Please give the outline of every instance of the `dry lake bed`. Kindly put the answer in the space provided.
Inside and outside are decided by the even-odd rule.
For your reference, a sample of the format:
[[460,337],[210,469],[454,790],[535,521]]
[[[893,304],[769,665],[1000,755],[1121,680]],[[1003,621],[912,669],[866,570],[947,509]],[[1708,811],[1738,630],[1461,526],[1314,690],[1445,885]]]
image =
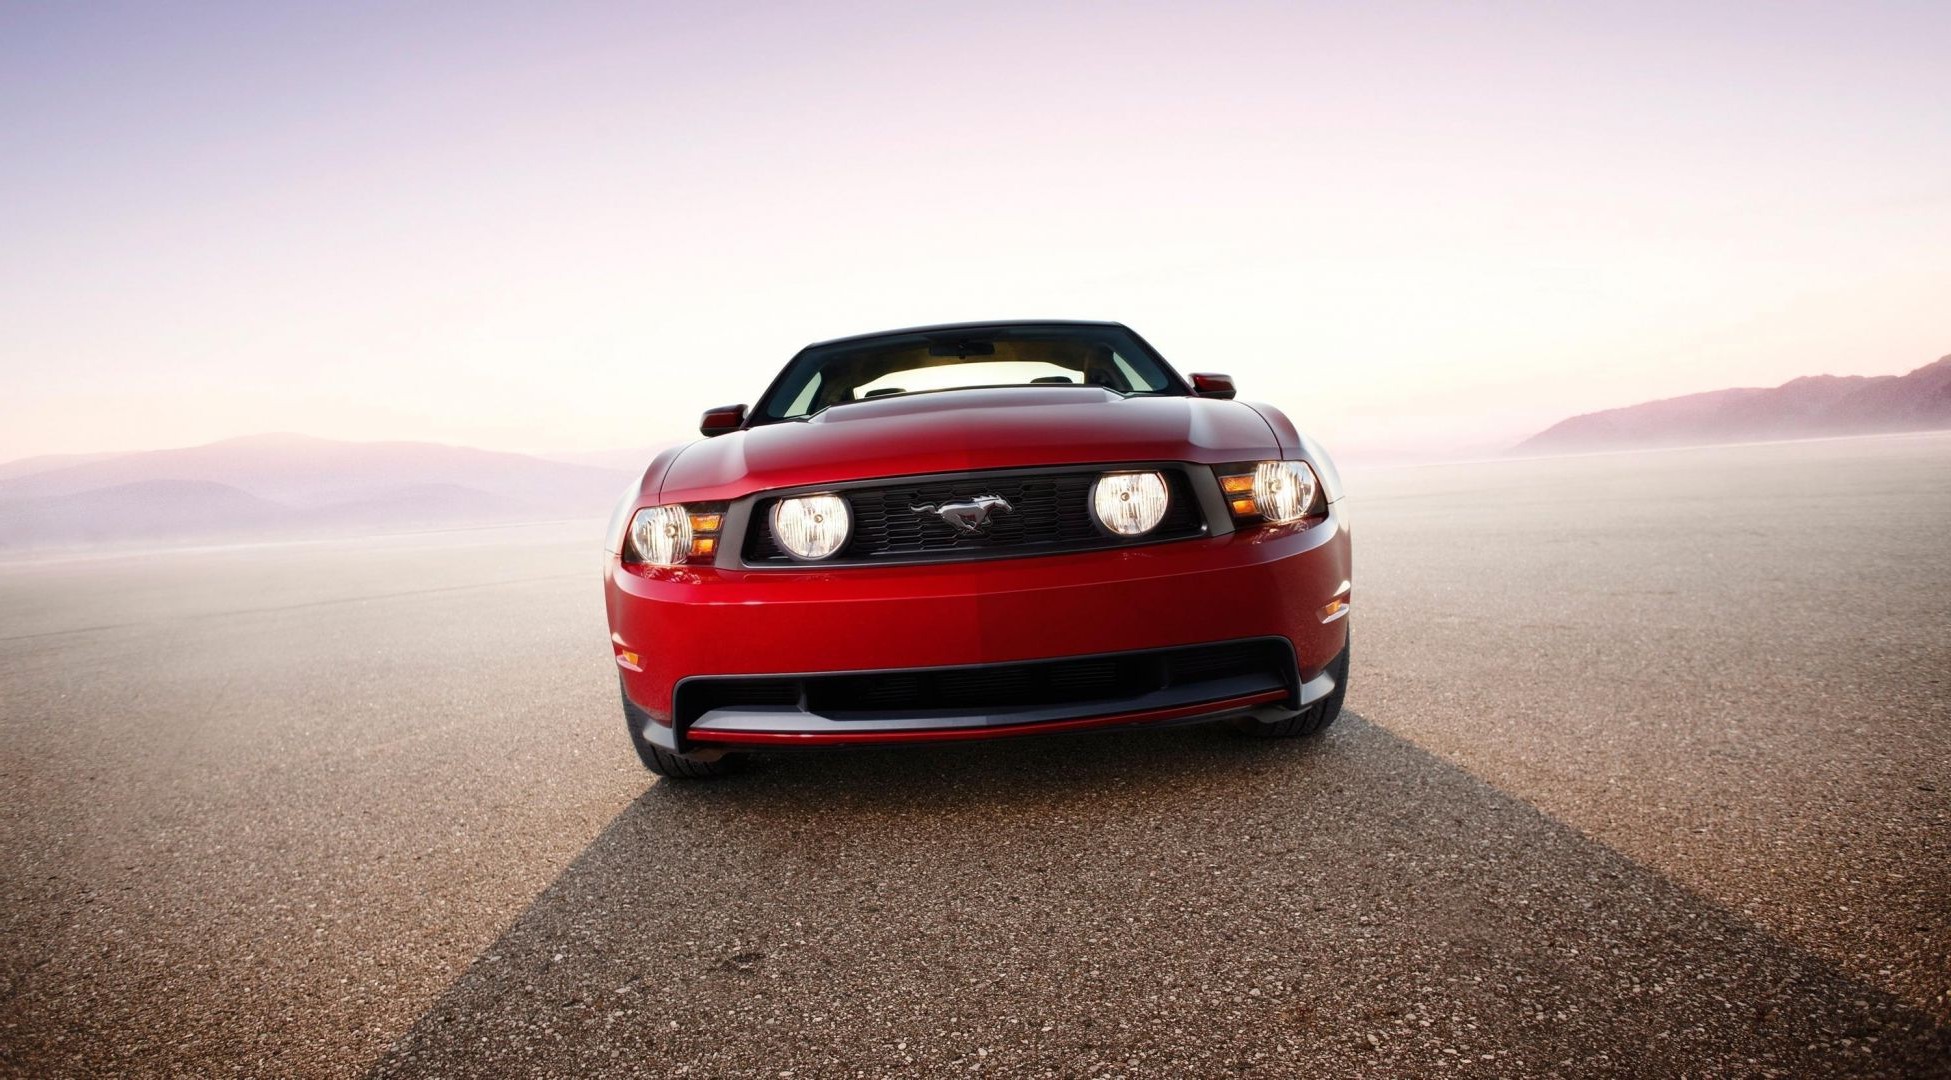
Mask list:
[[597,522],[298,544],[0,562],[0,1069],[12,1074],[791,1075],[1932,1075],[1951,1069],[1951,435],[1906,436],[1349,472],[1357,556],[1354,673],[1343,721],[1313,743],[1268,746],[1198,727],[946,748],[777,757],[714,787],[653,784],[626,746],[602,621]]

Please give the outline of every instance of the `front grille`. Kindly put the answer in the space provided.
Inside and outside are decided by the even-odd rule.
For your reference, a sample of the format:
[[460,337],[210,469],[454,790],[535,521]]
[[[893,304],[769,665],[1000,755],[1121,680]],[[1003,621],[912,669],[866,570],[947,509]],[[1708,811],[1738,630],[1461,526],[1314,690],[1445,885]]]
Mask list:
[[801,689],[798,680],[747,678],[732,680],[699,680],[687,688],[685,705],[694,716],[718,708],[730,706],[795,706],[800,700]]
[[[857,485],[836,490],[849,503],[853,530],[843,550],[822,563],[949,559],[1086,550],[1197,536],[1206,529],[1192,485],[1183,470],[1175,467],[1158,468],[1168,484],[1169,500],[1165,516],[1153,531],[1134,540],[1107,535],[1098,528],[1090,503],[1092,486],[1098,475],[1125,467],[1095,466],[1085,470],[1033,473],[966,474]],[[961,532],[932,512],[917,513],[912,507],[970,500],[990,494],[1006,500],[1011,510],[993,512],[981,532]],[[777,499],[765,497],[752,507],[743,554],[747,564],[793,564],[770,535],[770,509]]]
[[809,712],[837,720],[870,719],[886,714],[911,715],[941,710],[988,712],[1103,701],[1108,704],[1169,688],[1191,686],[1246,675],[1266,675],[1289,687],[1298,685],[1292,649],[1281,639],[1256,639],[1215,644],[1010,664],[785,677],[763,676],[715,676],[683,680],[675,693],[678,724],[688,724],[709,710],[731,706],[773,706],[800,703]]

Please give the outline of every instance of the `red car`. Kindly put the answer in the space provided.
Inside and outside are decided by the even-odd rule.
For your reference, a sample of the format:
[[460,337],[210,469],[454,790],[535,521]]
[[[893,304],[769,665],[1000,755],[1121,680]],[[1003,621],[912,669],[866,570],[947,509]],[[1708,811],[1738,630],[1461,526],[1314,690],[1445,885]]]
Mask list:
[[813,344],[794,357],[755,404],[707,411],[700,440],[661,452],[617,510],[607,537],[606,600],[629,735],[648,769],[668,777],[716,776],[742,751],[989,738],[1133,725],[1224,720],[1251,734],[1278,738],[1319,732],[1338,716],[1347,684],[1352,553],[1340,481],[1328,457],[1274,407],[1238,402],[1225,375],[1180,376],[1136,333],[1114,322],[1003,322],[914,328]]

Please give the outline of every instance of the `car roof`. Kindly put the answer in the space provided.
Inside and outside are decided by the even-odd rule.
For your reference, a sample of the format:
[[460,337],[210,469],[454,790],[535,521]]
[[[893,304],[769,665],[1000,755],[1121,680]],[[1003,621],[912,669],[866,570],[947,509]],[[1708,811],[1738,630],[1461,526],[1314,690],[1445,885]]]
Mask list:
[[817,342],[807,345],[804,349],[811,349],[866,342],[878,339],[906,336],[1029,328],[1047,328],[1084,327],[1130,329],[1122,323],[1113,321],[1062,319],[1018,319],[937,324],[857,334]]

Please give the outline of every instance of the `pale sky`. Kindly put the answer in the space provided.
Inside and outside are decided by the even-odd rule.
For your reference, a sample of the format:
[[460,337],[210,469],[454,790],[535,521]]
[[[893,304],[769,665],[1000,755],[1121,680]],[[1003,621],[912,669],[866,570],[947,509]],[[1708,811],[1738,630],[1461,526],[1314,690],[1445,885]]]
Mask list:
[[270,430],[548,451],[636,446],[686,437],[704,407],[753,399],[799,345],[840,334],[947,320],[1055,316],[1127,321],[1183,371],[1224,371],[1344,454],[1467,452],[1508,443],[1569,414],[1663,396],[1819,373],[1901,373],[1951,351],[1951,5],[1934,4],[1295,5],[1134,4],[642,5],[7,5],[0,16],[0,457],[181,445]]

